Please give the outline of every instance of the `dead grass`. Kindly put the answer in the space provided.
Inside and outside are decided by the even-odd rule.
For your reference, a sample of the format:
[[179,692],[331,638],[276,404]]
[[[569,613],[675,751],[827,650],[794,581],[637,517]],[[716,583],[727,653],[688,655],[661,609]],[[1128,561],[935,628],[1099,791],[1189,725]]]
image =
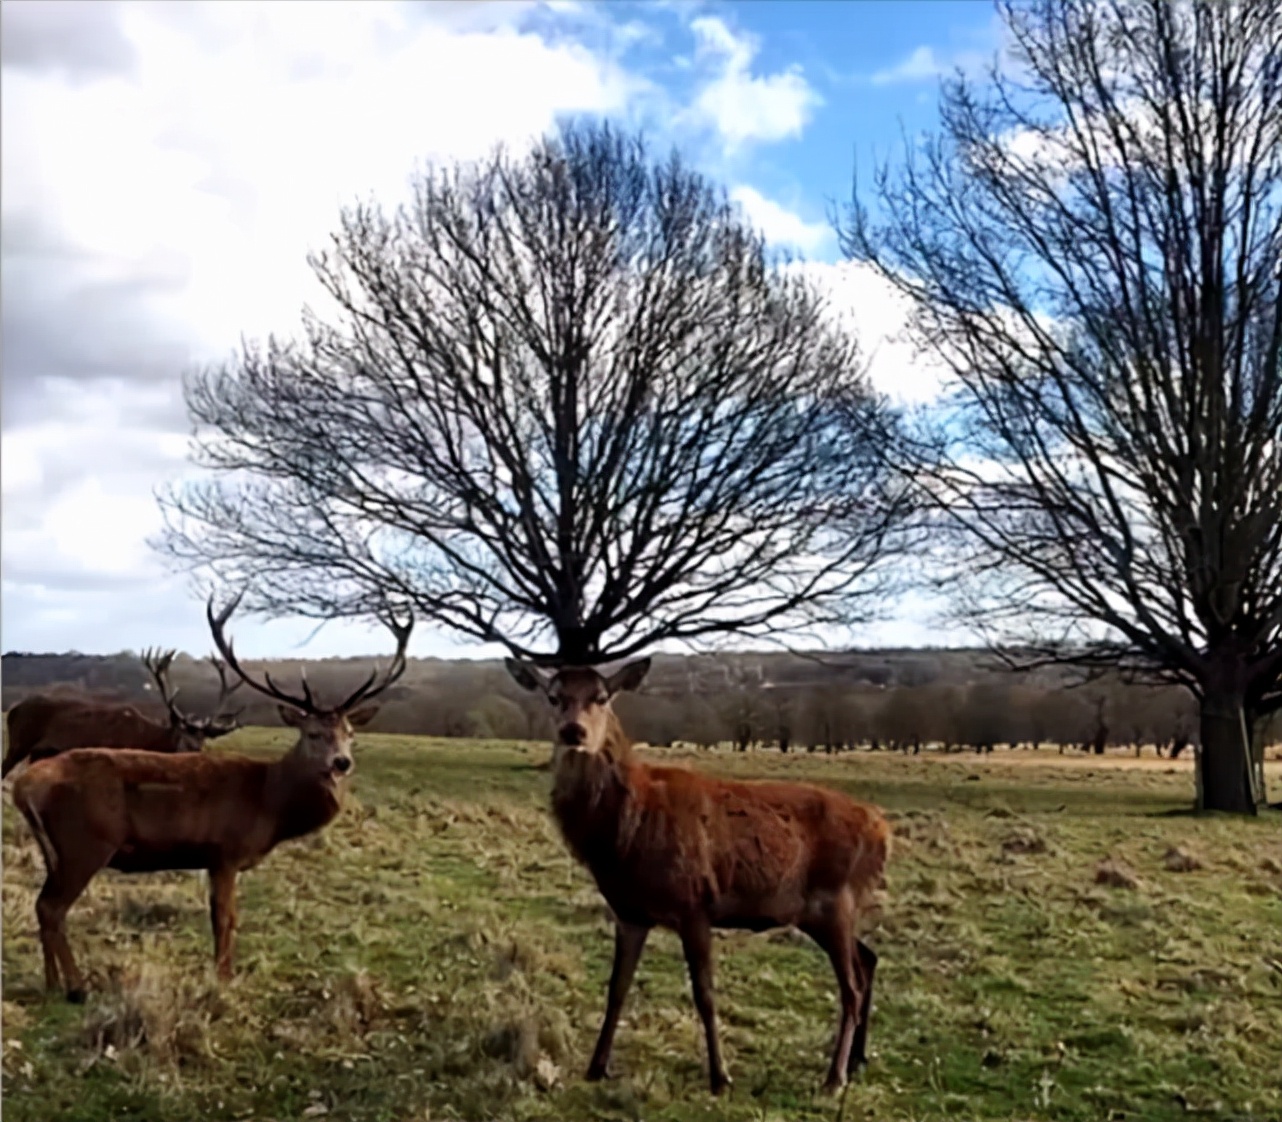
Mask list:
[[[834,1119],[839,1104],[817,1096],[837,1016],[829,965],[804,936],[723,934],[717,940],[719,1010],[735,1091],[719,1103],[706,1094],[701,1034],[676,938],[654,936],[617,1035],[614,1081],[590,1085],[581,1080],[601,1016],[612,951],[609,916],[588,877],[569,860],[546,810],[545,747],[370,737],[360,752],[354,798],[326,835],[284,847],[243,880],[237,980],[223,988],[214,982],[203,878],[185,874],[100,878],[69,916],[70,936],[93,989],[83,1009],[44,999],[32,904],[42,875],[34,846],[8,806],[4,822],[4,1104],[6,1119],[63,1121],[334,1118],[361,1122],[442,1119]],[[1155,1120],[1195,1118],[1257,1122],[1282,1117],[1282,953],[1282,823],[1184,815],[1192,782],[1187,769],[1057,756],[1045,751],[974,757],[810,756],[668,753],[674,759],[746,775],[792,776],[831,784],[885,805],[897,832],[882,913],[868,918],[881,960],[871,1041],[874,1063],[841,1105],[843,1119]],[[1124,890],[1095,881],[1102,862],[1134,879]],[[236,738],[251,751],[280,743],[280,736],[253,730]]]

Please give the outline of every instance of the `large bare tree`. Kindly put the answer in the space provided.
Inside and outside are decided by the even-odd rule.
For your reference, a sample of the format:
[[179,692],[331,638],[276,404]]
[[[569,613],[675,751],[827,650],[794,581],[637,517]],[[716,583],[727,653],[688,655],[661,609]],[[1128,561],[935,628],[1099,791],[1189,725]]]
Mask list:
[[1188,685],[1201,703],[1200,800],[1208,808],[1250,812],[1262,796],[1263,771],[1247,730],[1282,703],[1282,9],[1278,0],[1033,0],[998,4],[1009,34],[1010,56],[978,84],[960,76],[942,85],[942,129],[899,164],[878,167],[871,195],[859,189],[843,234],[848,253],[871,263],[910,300],[912,337],[952,372],[952,389],[919,478],[964,534],[950,544],[967,605],[997,643],[1029,644],[1038,656],[1159,673]]
[[[662,640],[695,640],[721,633],[757,635],[860,617],[907,510],[906,497],[883,466],[896,419],[869,387],[854,339],[837,326],[803,271],[781,267],[720,191],[676,158],[653,160],[642,140],[602,125],[564,127],[522,156],[502,150],[477,163],[428,171],[415,179],[412,204],[391,215],[375,204],[348,209],[329,250],[310,259],[336,310],[325,318],[309,312],[301,341],[246,345],[231,363],[190,377],[186,397],[196,426],[195,457],[211,477],[162,494],[168,527],[160,546],[181,564],[209,567],[224,581],[252,585],[248,602],[261,610],[328,617],[372,614],[390,597],[475,640],[499,641],[519,656],[580,663],[622,657]],[[834,421],[852,405],[859,421],[852,430]]]

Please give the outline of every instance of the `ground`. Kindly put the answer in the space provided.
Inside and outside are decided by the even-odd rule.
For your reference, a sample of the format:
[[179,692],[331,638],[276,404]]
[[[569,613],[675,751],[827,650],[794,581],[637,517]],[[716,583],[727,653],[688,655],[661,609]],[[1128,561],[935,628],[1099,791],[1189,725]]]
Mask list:
[[[617,1037],[612,1082],[581,1081],[603,1008],[612,945],[608,917],[588,877],[567,858],[547,811],[546,746],[363,737],[349,806],[322,836],[284,846],[243,879],[237,980],[216,985],[201,875],[101,876],[69,916],[70,938],[94,989],[85,1007],[44,999],[33,903],[42,875],[35,844],[4,794],[4,1110],[6,1122],[333,1118],[360,1122],[447,1119],[598,1119],[1155,1120],[1189,1118],[1274,1122],[1282,1111],[1282,814],[1251,821],[1185,814],[1193,785],[1187,763],[1056,756],[1053,752],[910,758],[862,752],[840,757],[667,753],[717,771],[814,779],[885,806],[897,829],[884,906],[867,936],[881,954],[868,1070],[839,1101],[818,1095],[836,1024],[835,986],[825,957],[799,935],[733,935],[717,940],[717,993],[733,1092],[720,1102],[707,1093],[702,1040],[675,937],[653,937]],[[261,753],[286,746],[281,731],[245,730],[227,748]],[[1282,796],[1282,769],[1270,764],[1271,798]]]

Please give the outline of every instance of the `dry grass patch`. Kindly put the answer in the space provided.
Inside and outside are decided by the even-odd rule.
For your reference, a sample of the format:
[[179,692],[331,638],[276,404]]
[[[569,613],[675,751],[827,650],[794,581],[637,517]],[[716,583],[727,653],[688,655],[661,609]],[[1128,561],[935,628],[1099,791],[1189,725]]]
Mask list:
[[[203,876],[100,877],[69,916],[69,935],[93,987],[84,1009],[43,999],[33,903],[42,876],[34,846],[11,812],[4,819],[5,1122],[342,1119],[360,1122],[453,1119],[833,1120],[839,1105],[816,1096],[837,1020],[828,961],[805,936],[725,934],[717,939],[718,1004],[735,1091],[721,1102],[707,1096],[702,1040],[677,939],[654,935],[617,1034],[614,1082],[588,1085],[581,1080],[603,1011],[612,953],[610,916],[589,878],[569,859],[546,808],[548,778],[530,766],[546,749],[370,736],[362,743],[352,803],[321,837],[284,846],[243,879],[237,980],[226,988],[214,984]],[[1275,947],[1282,920],[1282,826],[1274,819],[1249,822],[1174,814],[1191,796],[1191,775],[1020,752],[1021,761],[858,754],[840,757],[721,752],[680,757],[723,773],[820,781],[887,807],[896,833],[883,908],[869,937],[881,955],[868,1072],[846,1095],[843,1118],[935,1122],[946,1119],[1183,1122],[1191,1108],[1240,1122],[1282,1117],[1275,1024],[1282,1022],[1282,965]],[[1137,879],[1121,893],[1091,878],[1102,853]],[[1205,871],[1185,876],[1166,869],[1169,850],[1196,855]],[[251,730],[234,738],[252,751],[281,746],[282,736]]]

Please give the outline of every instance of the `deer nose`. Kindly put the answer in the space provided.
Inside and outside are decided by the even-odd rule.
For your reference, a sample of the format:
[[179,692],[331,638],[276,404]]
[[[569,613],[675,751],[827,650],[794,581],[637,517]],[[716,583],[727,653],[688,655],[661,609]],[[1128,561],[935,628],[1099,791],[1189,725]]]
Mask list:
[[341,774],[348,772],[351,769],[353,761],[348,757],[340,756],[335,758],[332,765],[335,771]]
[[568,746],[582,746],[587,738],[587,730],[579,723],[569,723],[561,727],[559,734],[561,742]]

